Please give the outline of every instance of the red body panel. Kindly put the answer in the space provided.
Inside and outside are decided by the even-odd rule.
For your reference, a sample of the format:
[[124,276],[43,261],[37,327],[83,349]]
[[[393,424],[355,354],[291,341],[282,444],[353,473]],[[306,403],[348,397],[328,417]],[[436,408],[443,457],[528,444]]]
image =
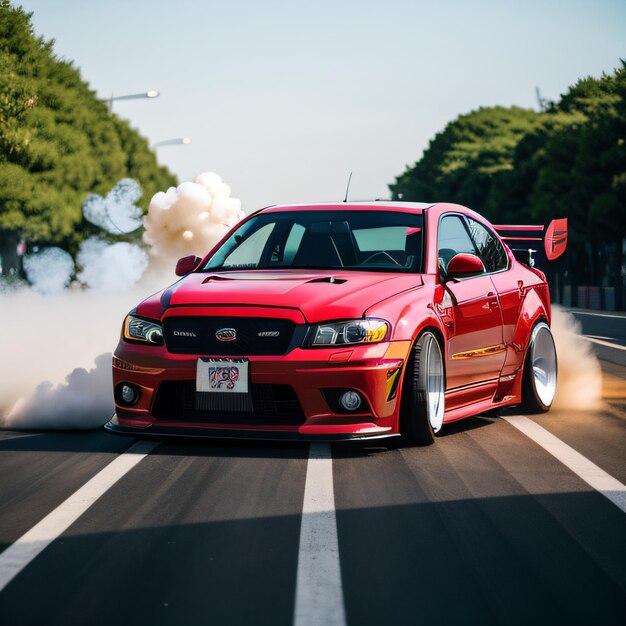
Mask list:
[[[313,348],[296,345],[280,356],[238,355],[250,359],[250,384],[262,386],[281,385],[291,387],[303,412],[299,423],[245,420],[187,420],[178,415],[155,411],[155,396],[161,384],[195,380],[198,357],[221,355],[175,354],[164,345],[145,345],[126,341],[122,335],[116,351],[113,370],[114,387],[127,382],[140,388],[140,398],[133,407],[116,404],[117,412],[112,422],[113,430],[140,429],[144,432],[202,433],[235,436],[249,434],[277,437],[285,435],[339,437],[384,436],[398,434],[404,371],[416,339],[425,328],[435,329],[444,350],[446,378],[446,423],[495,407],[519,402],[524,357],[533,324],[540,318],[550,322],[549,297],[544,275],[517,262],[505,244],[509,264],[506,270],[443,283],[438,273],[437,234],[439,218],[448,212],[461,213],[490,226],[481,216],[461,206],[446,204],[377,203],[280,207],[269,208],[263,212],[333,210],[380,210],[422,213],[424,217],[423,238],[423,273],[334,270],[248,270],[225,272],[194,272],[138,305],[135,315],[165,324],[169,318],[217,317],[232,319],[232,325],[249,318],[288,320],[299,328],[316,323],[349,319],[374,318],[386,320],[390,330],[380,343]],[[326,391],[341,388],[357,389],[367,401],[360,411],[349,414],[334,412]],[[203,261],[207,260],[226,238]]]

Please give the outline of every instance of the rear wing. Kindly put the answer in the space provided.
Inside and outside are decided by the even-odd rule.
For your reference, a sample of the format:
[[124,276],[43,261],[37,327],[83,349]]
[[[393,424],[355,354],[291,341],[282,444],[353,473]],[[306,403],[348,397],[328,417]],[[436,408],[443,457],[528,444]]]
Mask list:
[[567,245],[568,229],[567,218],[562,218],[551,221],[547,228],[543,226],[523,225],[493,225],[504,241],[514,243],[520,242],[522,247],[511,248],[513,252],[528,254],[527,264],[534,266],[534,259],[533,254],[538,251],[532,247],[541,245],[534,242],[543,242],[546,258],[550,261],[557,259],[565,252]]

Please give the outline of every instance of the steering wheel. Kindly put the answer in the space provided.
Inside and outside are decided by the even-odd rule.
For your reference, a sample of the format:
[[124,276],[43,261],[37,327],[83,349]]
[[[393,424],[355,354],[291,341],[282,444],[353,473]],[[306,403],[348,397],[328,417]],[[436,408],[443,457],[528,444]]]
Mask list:
[[388,252],[384,251],[377,251],[371,255],[360,264],[365,265],[378,256],[385,256],[390,260],[396,265],[403,267],[402,264],[392,257]]

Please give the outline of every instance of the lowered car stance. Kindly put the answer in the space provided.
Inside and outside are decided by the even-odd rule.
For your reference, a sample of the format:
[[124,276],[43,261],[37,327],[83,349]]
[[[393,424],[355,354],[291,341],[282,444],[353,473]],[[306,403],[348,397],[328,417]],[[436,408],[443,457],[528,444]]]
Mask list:
[[[546,259],[554,259],[566,249],[567,221],[555,220],[548,226],[493,226],[478,214],[460,205],[386,202],[272,206],[243,219],[203,258],[188,256],[177,262],[178,282],[143,301],[127,315],[112,362],[116,413],[106,427],[114,432],[239,438],[334,440],[402,435],[409,444],[428,445],[447,423],[509,405],[524,404],[527,411],[548,411],[556,391],[557,369],[556,352],[550,328],[551,308],[546,276],[533,266],[529,246],[545,250]],[[525,263],[518,260],[506,243],[516,242],[524,247]]]

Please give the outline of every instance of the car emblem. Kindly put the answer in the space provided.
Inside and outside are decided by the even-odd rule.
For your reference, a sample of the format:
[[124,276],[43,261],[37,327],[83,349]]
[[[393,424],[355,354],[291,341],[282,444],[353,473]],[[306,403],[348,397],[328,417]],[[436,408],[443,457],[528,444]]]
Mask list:
[[223,328],[216,331],[215,335],[218,340],[226,342],[228,341],[232,341],[236,340],[237,335],[236,334],[236,330],[233,328]]
[[257,336],[260,337],[279,337],[280,333],[280,331],[260,331],[262,332],[258,332]]

